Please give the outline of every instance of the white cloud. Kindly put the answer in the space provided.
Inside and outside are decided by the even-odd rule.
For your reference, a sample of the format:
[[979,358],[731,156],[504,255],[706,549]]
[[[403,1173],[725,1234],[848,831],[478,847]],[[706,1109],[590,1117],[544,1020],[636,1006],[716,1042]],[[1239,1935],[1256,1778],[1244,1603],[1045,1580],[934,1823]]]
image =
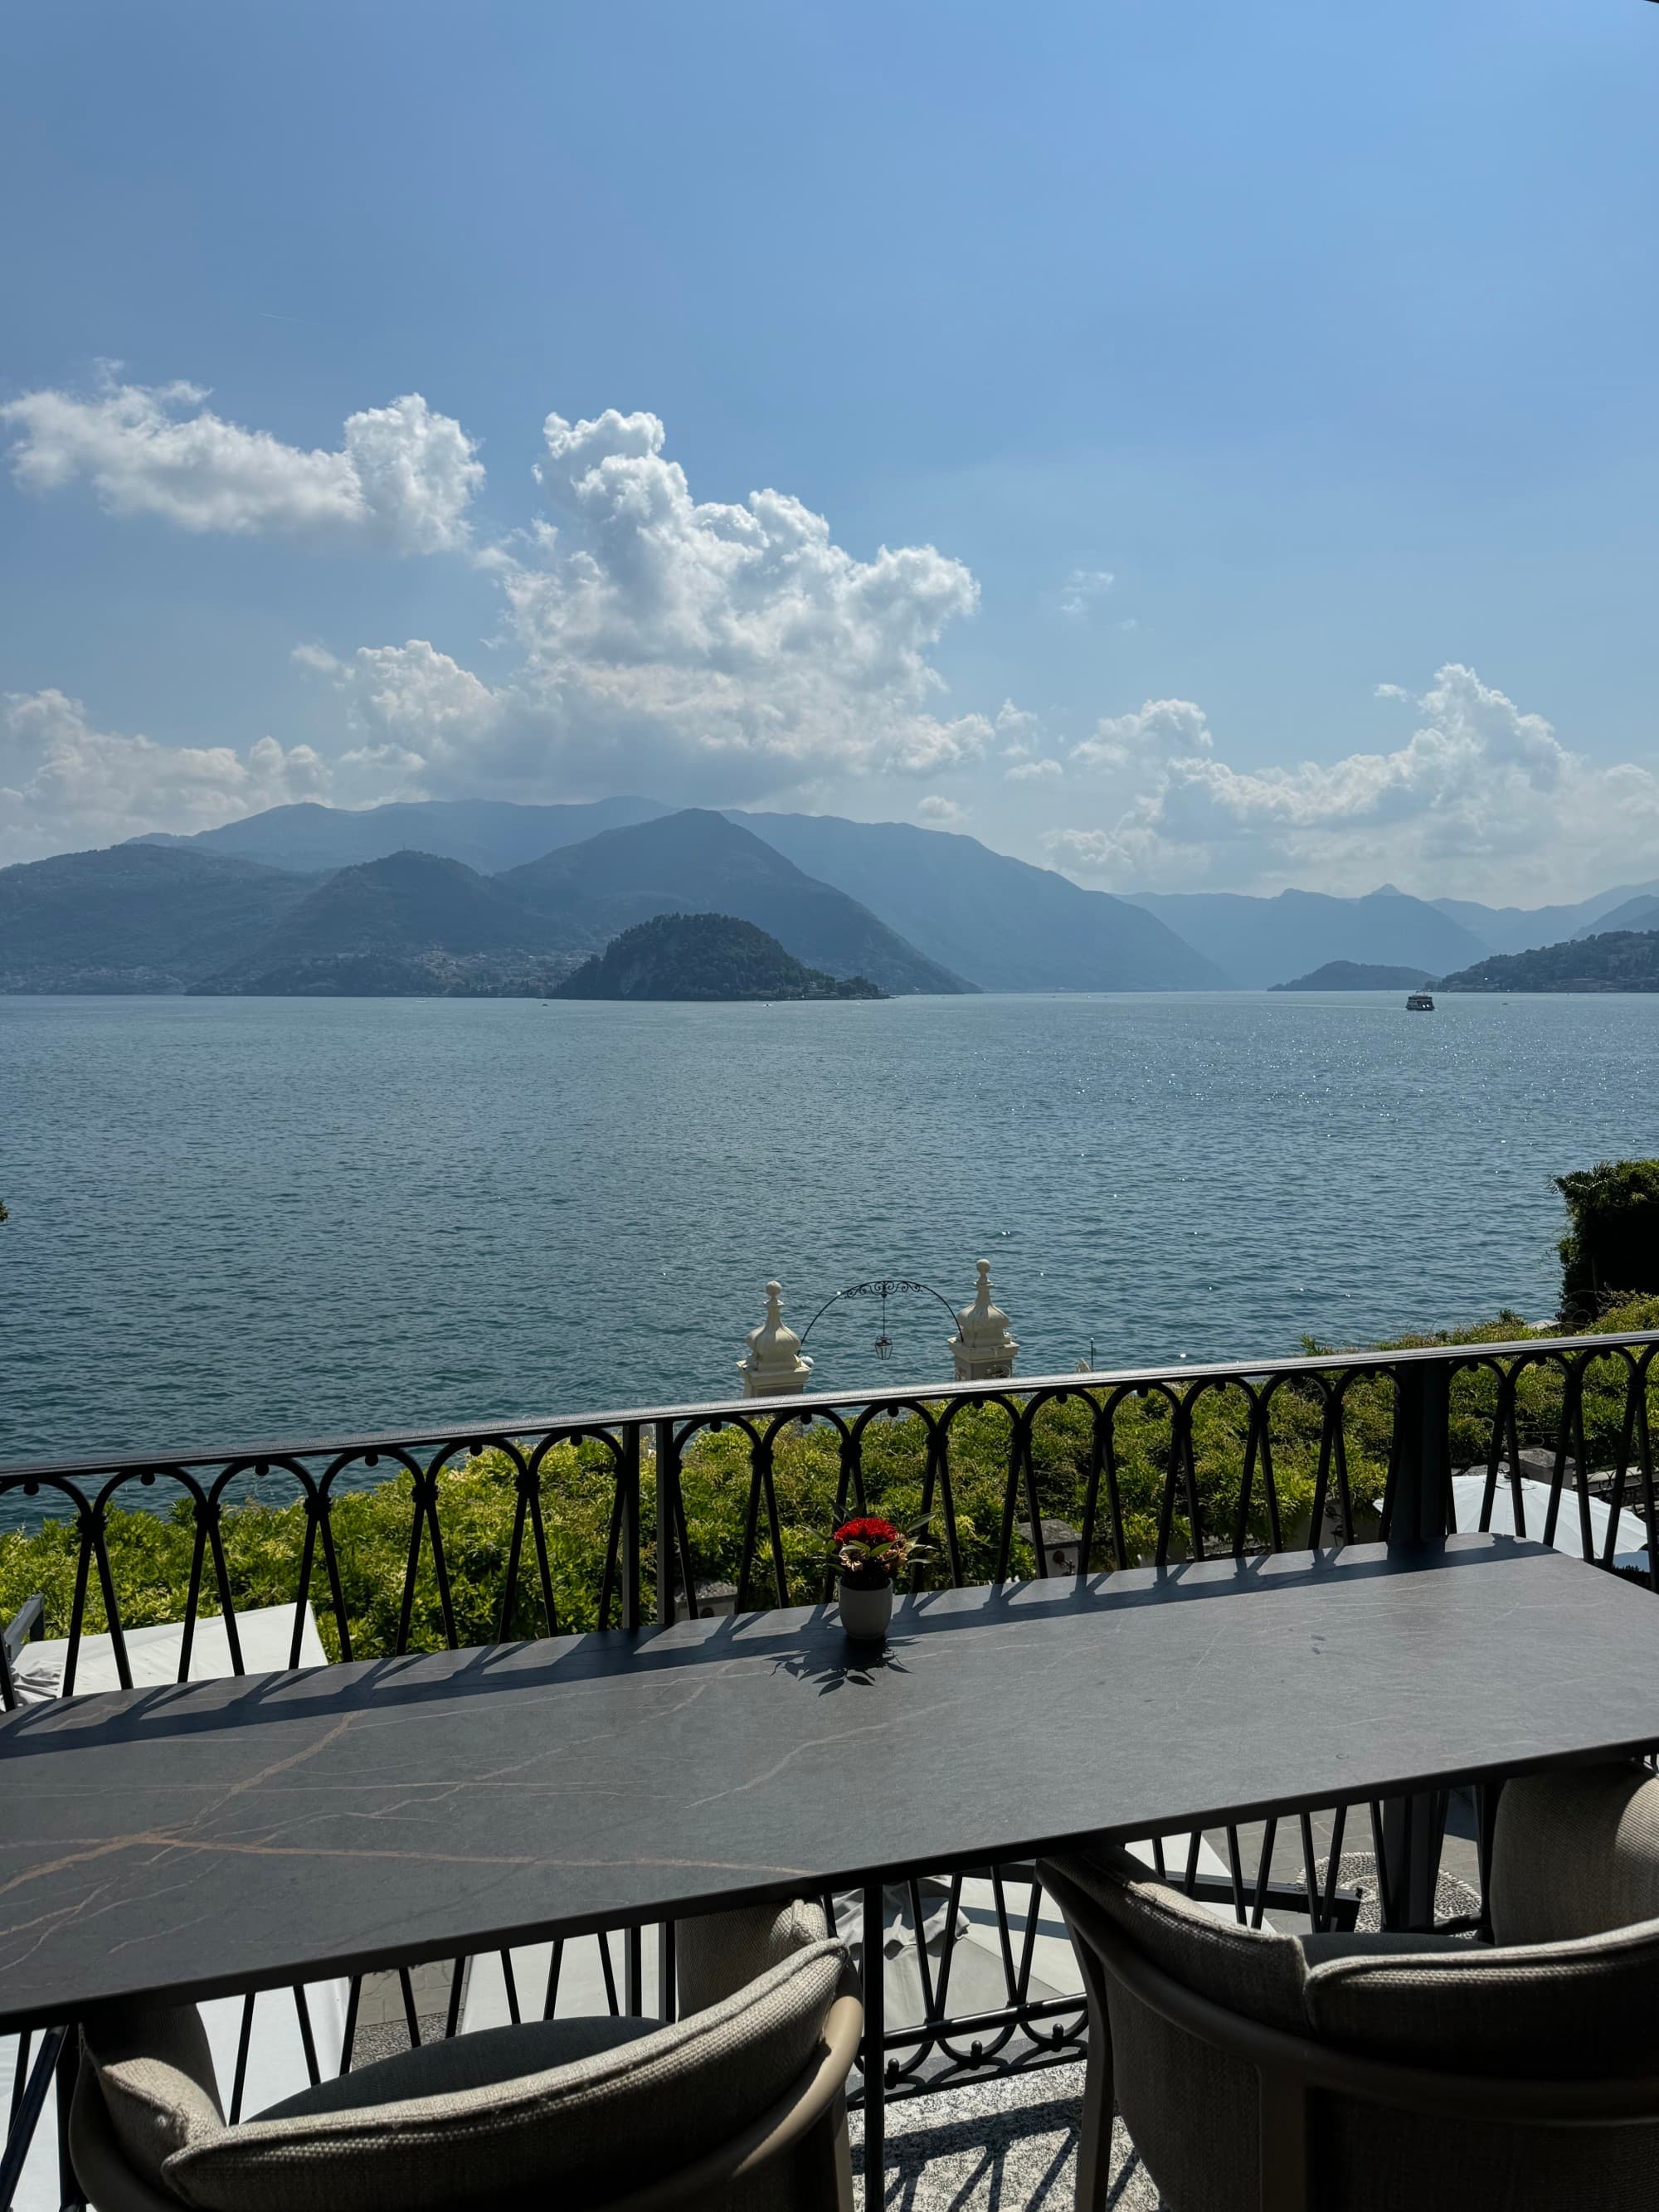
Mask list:
[[490,559],[506,603],[505,644],[517,648],[517,663],[501,682],[488,683],[426,640],[362,648],[334,669],[358,726],[418,756],[425,788],[577,793],[643,787],[665,798],[750,798],[796,790],[828,775],[881,772],[930,777],[976,761],[994,742],[997,726],[982,714],[947,715],[930,652],[950,623],[973,613],[978,589],[968,568],[928,545],[881,549],[864,561],[833,541],[827,521],[785,493],[759,489],[739,505],[695,501],[682,468],[664,456],[664,427],[655,416],[609,411],[592,422],[548,416],[538,479],[551,513]]
[[1465,665],[1447,664],[1418,698],[1391,687],[1382,696],[1407,701],[1419,719],[1408,740],[1391,753],[1352,753],[1333,762],[1240,771],[1218,757],[1204,711],[1191,701],[1150,701],[1136,713],[1105,719],[1071,757],[1073,765],[1118,781],[1121,809],[1105,827],[1055,830],[1044,842],[1060,866],[1124,886],[1272,887],[1292,883],[1345,891],[1369,888],[1385,875],[1424,892],[1516,896],[1525,862],[1527,890],[1539,900],[1634,869],[1647,874],[1659,817],[1659,777],[1635,763],[1600,768],[1566,748],[1545,718],[1522,710]]
[[1042,757],[1018,762],[1005,771],[1006,780],[1012,781],[1030,781],[1059,776],[1063,774],[1062,763],[1051,757]]
[[943,794],[929,793],[916,802],[915,811],[918,820],[930,826],[945,828],[956,825],[966,818],[966,809],[958,802]]
[[1107,571],[1079,568],[1072,569],[1061,590],[1059,610],[1065,616],[1073,620],[1085,618],[1111,590],[1115,581],[1114,574]]
[[94,730],[81,702],[50,689],[27,695],[7,694],[0,720],[0,864],[58,851],[106,844],[157,829],[186,832],[207,828],[262,808],[330,793],[329,768],[310,746],[284,747],[267,735],[240,754],[229,746],[200,748],[163,744],[142,735],[125,736]]
[[206,391],[186,382],[155,386],[117,383],[111,375],[89,398],[43,388],[0,406],[0,421],[15,433],[10,453],[14,477],[23,490],[43,495],[85,479],[107,510],[118,515],[155,514],[188,532],[292,537],[319,545],[374,544],[402,554],[461,549],[470,540],[466,511],[485,474],[459,422],[432,410],[418,393],[349,416],[339,450],[302,449],[225,420],[205,407]]

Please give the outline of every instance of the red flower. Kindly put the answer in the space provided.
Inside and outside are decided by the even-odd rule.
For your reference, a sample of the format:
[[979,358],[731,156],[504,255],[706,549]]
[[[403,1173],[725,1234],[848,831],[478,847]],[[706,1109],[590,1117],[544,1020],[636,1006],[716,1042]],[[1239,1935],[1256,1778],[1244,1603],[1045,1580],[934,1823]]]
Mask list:
[[861,1542],[873,1544],[888,1544],[896,1540],[901,1534],[896,1526],[885,1519],[875,1516],[859,1516],[849,1521],[834,1530],[833,1541],[837,1544],[847,1542]]

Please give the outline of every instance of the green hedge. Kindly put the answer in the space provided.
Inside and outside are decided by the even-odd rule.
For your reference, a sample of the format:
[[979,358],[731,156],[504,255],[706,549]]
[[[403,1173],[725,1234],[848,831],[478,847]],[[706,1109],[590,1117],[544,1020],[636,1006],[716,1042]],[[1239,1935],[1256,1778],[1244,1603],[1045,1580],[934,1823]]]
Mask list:
[[[490,1449],[440,1476],[440,1516],[458,1636],[464,1644],[496,1638],[515,1508],[513,1465],[505,1454]],[[392,1650],[402,1602],[410,1523],[411,1479],[401,1474],[372,1488],[338,1495],[331,1515],[354,1654],[371,1657]],[[559,1626],[574,1631],[595,1626],[613,1483],[606,1448],[592,1443],[551,1450],[542,1466],[542,1500]],[[825,1423],[787,1428],[776,1443],[775,1484],[790,1600],[808,1602],[819,1594],[839,1466],[838,1438]],[[130,1627],[183,1617],[194,1533],[185,1502],[167,1513],[115,1508],[108,1515],[108,1540],[123,1621]],[[749,1445],[739,1429],[701,1436],[687,1451],[682,1481],[693,1554],[700,1574],[736,1579],[749,1492]],[[1010,1423],[999,1407],[969,1404],[951,1425],[951,1463],[965,1577],[988,1580],[994,1567],[1009,1457]],[[258,1499],[228,1509],[222,1524],[230,1588],[238,1608],[293,1602],[305,1532],[301,1505]],[[1115,1423],[1119,1480],[1131,1559],[1153,1552],[1170,1446],[1169,1406],[1156,1395],[1126,1401]],[[1194,1458],[1206,1540],[1225,1547],[1237,1514],[1248,1425],[1243,1394],[1207,1392],[1194,1409]],[[79,1538],[73,1522],[50,1522],[35,1532],[0,1534],[0,1619],[37,1589],[46,1595],[47,1633],[67,1632]],[[1085,1400],[1047,1406],[1033,1425],[1033,1462],[1041,1512],[1080,1524],[1090,1465],[1091,1414]],[[1306,1541],[1321,1431],[1317,1395],[1285,1388],[1276,1397],[1270,1439],[1285,1540]],[[907,1526],[920,1516],[925,1459],[924,1425],[914,1415],[871,1424],[862,1447],[867,1502]],[[1386,1477],[1393,1390],[1382,1378],[1350,1389],[1346,1432],[1351,1485],[1358,1501],[1379,1498]],[[1593,1468],[1611,1464],[1618,1454],[1625,1405],[1623,1364],[1612,1358],[1593,1365],[1585,1392],[1586,1449]],[[1485,1457],[1498,1386],[1492,1375],[1460,1377],[1453,1400],[1454,1459]],[[1548,1374],[1528,1374],[1518,1392],[1521,1444],[1554,1443],[1560,1385]],[[416,1650],[444,1643],[436,1583],[424,1552],[410,1641]],[[527,1537],[507,1635],[541,1633],[533,1559]],[[1607,1334],[1659,1326],[1659,1297],[1608,1310],[1597,1324]],[[1403,1343],[1497,1341],[1531,1334],[1508,1313],[1485,1327]],[[648,1460],[641,1484],[647,1601],[654,1565],[655,1487]],[[319,1559],[310,1587],[325,1644],[334,1656],[339,1644]],[[769,1558],[763,1519],[753,1598],[769,1593]],[[1252,1536],[1265,1540],[1267,1516],[1258,1473],[1249,1520]],[[106,1626],[94,1577],[86,1620],[91,1632]],[[1035,1564],[1021,1538],[1015,1541],[1014,1571],[1030,1573]],[[202,1609],[219,1609],[209,1573]],[[1177,1516],[1175,1549],[1183,1549],[1188,1531]],[[1109,1564],[1097,1540],[1095,1565]],[[945,1579],[940,1559],[929,1578]]]
[[1659,1292],[1659,1159],[1601,1161],[1592,1168],[1557,1177],[1557,1186],[1566,1201],[1570,1227],[1559,1246],[1563,1268],[1561,1317],[1571,1326],[1583,1327],[1612,1299],[1649,1297]]

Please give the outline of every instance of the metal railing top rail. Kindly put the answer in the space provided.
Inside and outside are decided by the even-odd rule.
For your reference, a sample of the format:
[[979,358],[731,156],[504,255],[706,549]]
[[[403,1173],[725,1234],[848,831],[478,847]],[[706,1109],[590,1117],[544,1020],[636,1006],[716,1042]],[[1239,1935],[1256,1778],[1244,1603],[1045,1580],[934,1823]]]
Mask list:
[[434,1423],[413,1429],[178,1449],[167,1449],[82,1455],[59,1459],[0,1462],[0,1482],[174,1468],[234,1460],[238,1465],[348,1452],[356,1455],[465,1440],[481,1446],[525,1435],[562,1431],[572,1436],[695,1418],[700,1426],[715,1420],[824,1413],[854,1404],[942,1402],[1090,1393],[1154,1384],[1221,1382],[1342,1370],[1384,1373],[1420,1364],[1471,1365],[1495,1358],[1614,1355],[1638,1347],[1659,1347],[1659,1329],[1361,1351],[1349,1350],[1220,1362],[1170,1362],[1130,1369],[1074,1370],[964,1382],[931,1380],[798,1395],[675,1403],[559,1415],[527,1414]]

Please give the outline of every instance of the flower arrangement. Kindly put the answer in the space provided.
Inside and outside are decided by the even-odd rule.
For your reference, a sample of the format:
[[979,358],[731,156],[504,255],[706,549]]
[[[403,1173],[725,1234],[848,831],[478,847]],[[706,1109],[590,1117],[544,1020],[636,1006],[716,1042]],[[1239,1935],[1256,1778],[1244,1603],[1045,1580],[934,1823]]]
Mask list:
[[878,1516],[862,1515],[841,1524],[833,1533],[834,1559],[843,1588],[871,1590],[890,1589],[908,1564],[927,1555],[927,1547],[918,1541],[914,1533],[902,1532],[895,1523]]

